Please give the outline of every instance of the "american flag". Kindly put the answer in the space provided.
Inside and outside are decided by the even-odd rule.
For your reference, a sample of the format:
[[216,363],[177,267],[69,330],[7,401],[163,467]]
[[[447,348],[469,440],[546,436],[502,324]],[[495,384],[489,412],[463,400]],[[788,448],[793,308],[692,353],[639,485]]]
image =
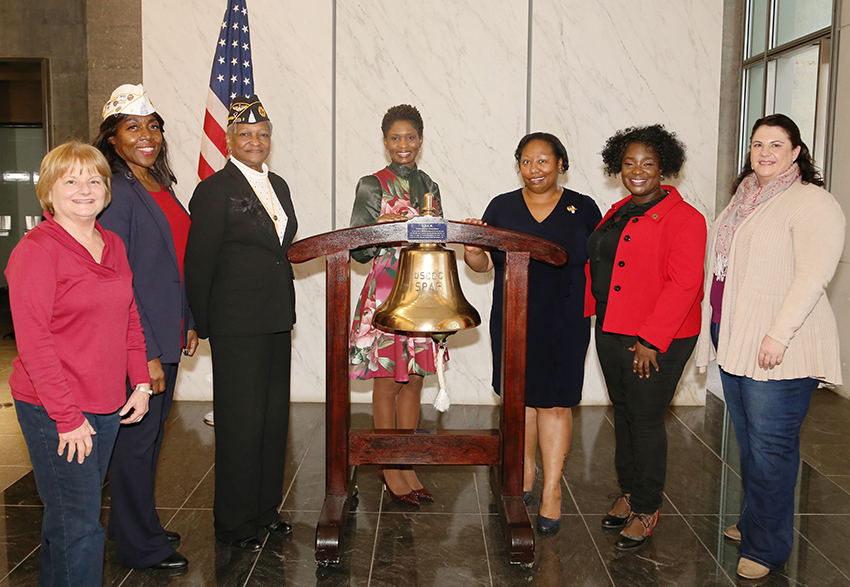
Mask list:
[[246,0],[228,0],[228,7],[224,15],[213,61],[204,124],[198,172],[199,180],[205,179],[223,167],[226,162],[226,146],[225,131],[230,101],[237,96],[249,96],[255,93],[253,79],[251,49]]

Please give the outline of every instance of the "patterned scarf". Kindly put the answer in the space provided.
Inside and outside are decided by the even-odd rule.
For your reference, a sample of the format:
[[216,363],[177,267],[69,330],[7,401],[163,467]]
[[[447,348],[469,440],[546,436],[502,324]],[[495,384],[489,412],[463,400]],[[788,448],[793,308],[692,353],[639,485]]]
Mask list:
[[765,186],[760,186],[757,178],[754,172],[745,177],[738,187],[731,203],[723,213],[719,225],[715,248],[714,276],[719,281],[724,281],[726,277],[730,247],[735,233],[742,222],[761,204],[790,187],[801,176],[798,164],[793,163],[788,170],[774,179]]

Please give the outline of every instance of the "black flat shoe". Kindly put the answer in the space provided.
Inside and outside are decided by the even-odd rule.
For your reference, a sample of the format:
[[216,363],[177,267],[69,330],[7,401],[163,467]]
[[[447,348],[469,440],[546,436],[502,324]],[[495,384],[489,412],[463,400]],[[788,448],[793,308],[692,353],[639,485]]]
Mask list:
[[[631,514],[631,510],[629,502],[629,494],[612,494],[607,497],[614,500],[612,504],[611,509],[602,519],[601,524],[603,529],[619,529],[626,525]],[[628,509],[625,513],[613,513],[616,509],[622,505],[623,499]]]
[[285,535],[289,535],[292,534],[292,525],[288,522],[282,519],[280,519],[265,526],[270,532],[279,532]]
[[181,541],[181,536],[179,533],[166,530],[164,530],[164,535],[168,538],[169,542],[173,544]]
[[[620,536],[615,545],[618,550],[625,551],[636,549],[646,543],[653,531],[658,521],[659,511],[652,514],[646,514],[632,513],[626,528],[622,530]],[[633,532],[639,532],[639,534],[624,534],[628,531]]]
[[554,535],[559,529],[560,523],[560,519],[551,519],[538,514],[536,524],[537,532],[542,535]]
[[149,567],[151,569],[169,570],[180,569],[188,566],[188,560],[178,552],[175,552],[165,559]]
[[256,552],[262,550],[262,543],[256,535],[248,538],[226,542],[230,547],[241,550],[252,552]]
[[638,539],[629,538],[629,537],[620,536],[614,546],[619,550],[623,551],[627,551],[635,549],[645,544],[649,537],[648,536]]
[[610,514],[606,514],[603,518],[601,522],[602,528],[607,529],[618,529],[623,527],[626,523],[630,515],[627,515],[622,517],[616,516]]

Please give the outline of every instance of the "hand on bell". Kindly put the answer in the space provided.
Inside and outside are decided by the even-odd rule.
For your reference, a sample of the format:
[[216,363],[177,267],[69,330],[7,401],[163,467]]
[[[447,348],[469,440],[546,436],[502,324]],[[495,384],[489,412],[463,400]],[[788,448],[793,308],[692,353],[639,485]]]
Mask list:
[[398,221],[404,221],[408,220],[407,216],[403,214],[388,213],[382,215],[377,218],[377,223],[393,222]]
[[[487,224],[480,219],[474,218],[466,218],[461,222],[469,224],[480,226],[487,226]],[[463,245],[466,253],[474,254],[478,253],[483,252],[483,248],[471,245]]]

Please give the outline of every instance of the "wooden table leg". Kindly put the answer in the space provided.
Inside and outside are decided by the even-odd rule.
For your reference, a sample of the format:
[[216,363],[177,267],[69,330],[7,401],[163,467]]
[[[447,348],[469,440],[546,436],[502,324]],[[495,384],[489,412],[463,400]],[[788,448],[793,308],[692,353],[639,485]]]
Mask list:
[[338,564],[341,559],[341,554],[344,544],[344,536],[350,512],[353,510],[357,499],[355,486],[356,480],[356,468],[352,467],[352,474],[349,481],[347,495],[336,495],[327,493],[324,502],[317,525],[315,547],[315,559],[317,564],[324,567],[330,564]]
[[324,505],[317,525],[315,555],[318,564],[339,563],[342,549],[345,527],[349,513],[354,485],[354,477],[349,466],[350,400],[348,376],[348,344],[350,279],[348,254],[347,250],[327,255],[326,281],[327,285],[326,330],[326,484]]
[[502,473],[499,467],[490,467],[490,479],[491,489],[495,498],[501,526],[505,539],[505,545],[509,558],[509,563],[530,566],[534,564],[534,534],[529,514],[521,495],[517,496],[505,495],[501,483]]
[[534,564],[534,536],[529,515],[522,497],[525,426],[525,395],[528,279],[529,252],[513,252],[506,255],[504,282],[504,310],[502,344],[502,393],[501,420],[502,442],[501,466],[491,468],[491,482],[496,500],[506,541],[506,547],[512,564]]

